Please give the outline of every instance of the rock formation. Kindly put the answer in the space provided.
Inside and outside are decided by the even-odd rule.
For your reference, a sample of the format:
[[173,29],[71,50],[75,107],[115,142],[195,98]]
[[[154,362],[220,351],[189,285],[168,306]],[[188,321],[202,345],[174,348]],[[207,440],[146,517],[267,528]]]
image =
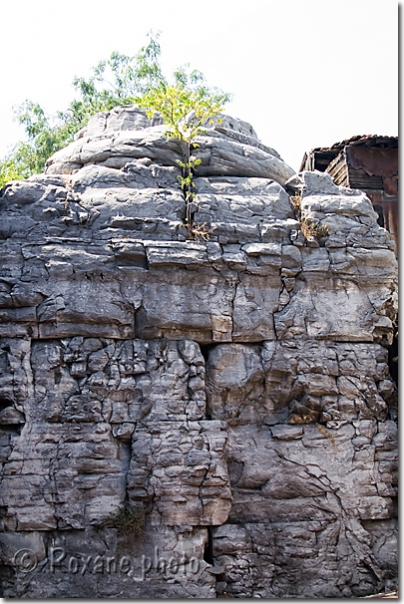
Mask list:
[[179,151],[176,141],[166,138],[158,114],[151,119],[134,106],[94,116],[75,142],[52,157],[44,174],[6,185],[0,195],[0,344],[1,523],[0,544],[3,597],[215,598],[220,597],[353,597],[394,585],[396,574],[396,388],[389,375],[388,352],[396,310],[396,260],[391,235],[377,224],[377,216],[364,193],[335,186],[328,174],[304,172],[296,176],[275,151],[260,143],[250,125],[228,117],[200,137],[193,219],[203,235],[198,240],[187,240],[184,198],[177,179]]

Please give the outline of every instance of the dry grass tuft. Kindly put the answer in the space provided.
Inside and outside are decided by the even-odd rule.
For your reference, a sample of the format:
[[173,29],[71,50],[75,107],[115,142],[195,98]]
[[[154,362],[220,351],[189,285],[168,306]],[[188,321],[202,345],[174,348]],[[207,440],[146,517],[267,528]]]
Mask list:
[[138,537],[142,534],[145,524],[145,511],[143,507],[135,507],[131,508],[127,507],[120,507],[117,513],[112,513],[101,522],[99,526],[119,529],[118,530],[119,535]]
[[312,219],[303,219],[301,222],[301,230],[306,239],[310,237],[314,237],[318,239],[329,236],[329,231],[328,226],[324,225],[320,225],[319,223],[315,223]]

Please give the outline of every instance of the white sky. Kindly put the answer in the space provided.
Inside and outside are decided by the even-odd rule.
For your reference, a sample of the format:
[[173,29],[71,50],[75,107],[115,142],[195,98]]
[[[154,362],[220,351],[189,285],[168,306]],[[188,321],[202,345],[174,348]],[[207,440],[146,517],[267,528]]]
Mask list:
[[151,29],[161,32],[162,64],[165,75],[171,75],[173,69],[185,63],[203,72],[209,83],[233,94],[234,99],[225,112],[251,122],[262,142],[275,148],[287,163],[297,170],[304,153],[315,147],[329,145],[357,134],[398,135],[398,2],[393,0],[232,0],[113,0],[2,0],[0,44],[0,157],[15,142],[23,137],[23,132],[13,120],[12,107],[28,99],[39,102],[50,113],[67,106],[74,93],[71,83],[74,76],[89,76],[92,67],[115,50],[133,56],[147,40],[146,34]]

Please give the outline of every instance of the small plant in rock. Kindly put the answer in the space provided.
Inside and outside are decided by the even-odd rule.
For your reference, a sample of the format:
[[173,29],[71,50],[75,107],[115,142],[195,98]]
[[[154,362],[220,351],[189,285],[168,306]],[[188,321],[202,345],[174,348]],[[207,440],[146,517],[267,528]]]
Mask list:
[[329,235],[329,231],[328,226],[319,224],[319,222],[309,218],[301,218],[301,194],[297,194],[290,197],[295,217],[300,223],[300,227],[302,232],[306,239],[313,237],[319,239],[325,237]]
[[223,105],[231,99],[229,95],[218,90],[207,87],[203,76],[199,71],[188,72],[187,68],[181,68],[174,73],[174,84],[168,84],[164,79],[140,96],[132,99],[140,106],[146,109],[150,118],[154,110],[160,113],[167,127],[166,136],[177,140],[181,149],[182,159],[177,162],[183,173],[179,176],[180,185],[185,197],[186,206],[185,219],[189,238],[194,239],[208,232],[192,223],[192,203],[195,197],[194,170],[202,161],[191,154],[199,146],[195,141],[196,137],[206,131],[206,126],[222,121],[217,116],[223,109]]
[[116,528],[121,536],[138,538],[144,533],[145,521],[145,511],[143,506],[139,507],[134,507],[124,506],[119,508],[118,512],[112,513],[103,520],[101,521],[100,526],[110,528]]
[[300,220],[301,206],[301,199],[300,195],[295,195],[290,197],[290,198],[295,216],[298,220]]
[[333,435],[332,434],[326,427],[319,423],[316,423],[316,426],[320,433],[322,434],[331,441],[334,446],[336,445],[336,441]]
[[204,223],[200,225],[196,225],[196,223],[192,222],[191,228],[191,232],[194,240],[199,241],[200,237],[203,241],[207,241],[206,242],[210,240],[210,232],[206,224],[207,223]]
[[329,231],[328,226],[317,223],[312,219],[306,219],[306,218],[301,221],[301,230],[306,239],[310,237],[314,237],[318,239],[325,237],[329,235]]

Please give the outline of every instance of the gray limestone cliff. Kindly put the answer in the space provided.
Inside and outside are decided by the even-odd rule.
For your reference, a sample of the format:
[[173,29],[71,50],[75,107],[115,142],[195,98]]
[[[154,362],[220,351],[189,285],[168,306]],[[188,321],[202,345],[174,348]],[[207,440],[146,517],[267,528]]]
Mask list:
[[0,541],[2,596],[15,598],[84,597],[90,598],[355,597],[395,584],[397,573],[397,416],[396,387],[389,375],[388,354],[397,308],[397,265],[391,235],[379,225],[371,203],[362,192],[335,186],[327,173],[295,173],[274,150],[260,143],[250,124],[228,117],[200,137],[193,220],[206,234],[200,241],[187,239],[184,198],[178,182],[180,153],[176,141],[166,138],[158,114],[151,119],[134,106],[94,116],[75,142],[49,159],[46,173],[6,185],[0,193],[0,394],[1,516]]

